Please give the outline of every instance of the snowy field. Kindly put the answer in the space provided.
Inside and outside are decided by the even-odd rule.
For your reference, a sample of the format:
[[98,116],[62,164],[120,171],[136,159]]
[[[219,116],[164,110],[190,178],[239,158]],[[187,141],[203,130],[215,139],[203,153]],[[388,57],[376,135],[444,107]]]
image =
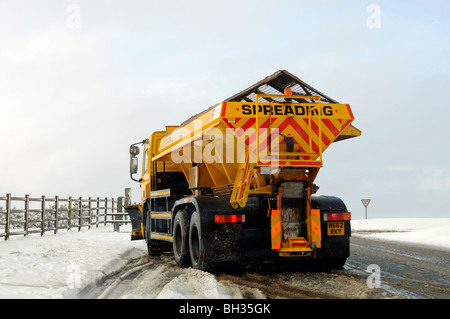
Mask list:
[[450,250],[450,218],[388,218],[390,219],[354,220],[351,222],[352,230],[352,236],[364,237],[370,239],[393,240],[393,241],[409,243],[420,245],[425,245],[434,246],[440,249]]
[[[94,284],[107,275],[115,273],[122,269],[130,260],[145,256],[146,248],[143,241],[130,241],[129,226],[122,226],[120,232],[113,232],[112,226],[104,226],[96,229],[77,231],[61,231],[57,234],[33,235],[27,237],[13,236],[8,241],[0,240],[0,298],[77,298],[77,293],[83,288]],[[388,219],[356,220],[352,221],[353,235],[385,240],[431,245],[439,249],[450,250],[450,218],[440,219]],[[209,273],[188,269],[190,273],[188,280],[181,277],[187,274],[174,278],[154,298],[242,298],[238,291],[231,290],[220,283]],[[193,287],[202,287],[194,290]]]

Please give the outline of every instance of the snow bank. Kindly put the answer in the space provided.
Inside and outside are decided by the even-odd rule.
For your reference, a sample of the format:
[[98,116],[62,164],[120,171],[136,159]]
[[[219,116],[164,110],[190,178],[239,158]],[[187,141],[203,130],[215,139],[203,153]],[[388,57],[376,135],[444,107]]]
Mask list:
[[26,237],[18,236],[12,236],[8,241],[0,241],[0,298],[72,298],[76,296],[76,292],[91,284],[96,282],[106,275],[116,272],[126,265],[131,260],[145,254],[145,245],[138,241],[131,243],[129,232],[113,232],[111,226],[107,226],[96,229],[77,231],[61,231],[57,234],[31,235]]
[[158,295],[156,299],[234,299],[242,299],[243,297],[241,291],[237,288],[225,286],[216,280],[212,274],[192,269],[187,269],[184,273],[174,279],[166,285]]
[[450,218],[390,218],[386,219],[351,220],[352,236],[357,236],[375,239],[388,240],[424,245],[434,246],[440,249],[450,250]]
[[[130,241],[130,227],[122,226],[120,232],[113,232],[112,226],[108,226],[79,232],[75,230],[69,231],[61,231],[57,234],[45,234],[42,238],[38,235],[23,236],[12,236],[8,241],[0,241],[0,298],[79,298],[78,294],[83,288],[94,285],[107,275],[113,274],[119,271],[131,260],[148,255],[144,241]],[[239,289],[234,287],[228,287],[217,281],[212,274],[192,269],[169,270],[163,265],[156,265],[154,269],[148,271],[143,275],[139,284],[126,294],[124,298],[193,299],[242,299],[243,295]],[[148,293],[150,287],[154,288],[152,294]],[[146,285],[145,289],[139,285]]]

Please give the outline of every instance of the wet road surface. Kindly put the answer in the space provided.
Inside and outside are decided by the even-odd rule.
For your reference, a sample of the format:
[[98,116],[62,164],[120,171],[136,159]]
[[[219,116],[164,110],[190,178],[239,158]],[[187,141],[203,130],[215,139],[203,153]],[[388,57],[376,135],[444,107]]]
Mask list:
[[[446,299],[450,298],[450,251],[441,250],[431,247],[419,246],[408,244],[395,243],[387,241],[362,239],[356,236],[352,236],[351,241],[351,255],[347,260],[345,267],[345,271],[363,274],[367,276],[372,275],[369,285],[375,286],[375,282],[374,277],[379,275],[381,289],[409,298],[418,299]],[[376,265],[369,268],[370,274],[367,270],[370,265]],[[380,272],[375,271],[377,265]]]

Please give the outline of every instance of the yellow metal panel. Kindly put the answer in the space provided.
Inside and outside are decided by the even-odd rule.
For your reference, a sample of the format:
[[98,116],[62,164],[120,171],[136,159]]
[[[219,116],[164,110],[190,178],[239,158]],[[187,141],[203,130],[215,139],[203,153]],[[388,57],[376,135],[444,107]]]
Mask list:
[[225,171],[223,169],[223,165],[219,163],[218,165],[217,163],[209,164],[205,163],[205,165],[214,184],[210,186],[218,186],[223,185],[231,183],[230,182]]
[[150,196],[170,196],[170,189],[166,189],[164,190],[152,191],[150,194]]
[[293,257],[308,256],[313,250],[313,249],[309,247],[298,247],[294,248],[283,248],[278,250],[279,256],[284,257]]
[[157,218],[158,217],[172,217],[172,214],[170,213],[161,213],[151,212],[151,217]]
[[311,228],[313,245],[315,242],[315,247],[317,248],[321,248],[321,232],[320,213],[320,209],[311,209]]
[[212,109],[200,116],[191,121],[189,121],[184,125],[179,127],[163,138],[162,139],[159,148],[159,155],[152,159],[155,160],[164,155],[202,137],[206,129],[218,123],[220,119],[220,114],[222,103],[219,103],[216,107]]
[[272,249],[280,249],[281,247],[282,235],[281,214],[281,210],[272,210],[271,219],[271,235]]
[[360,130],[352,125],[352,123],[345,128],[337,138],[336,141],[338,141],[350,138],[355,137],[361,136],[361,130]]
[[160,239],[173,240],[173,237],[172,236],[168,236],[156,234],[151,234],[151,238],[154,239]]
[[301,237],[290,237],[289,239],[288,237],[286,244],[286,248],[297,248],[302,249],[308,247],[308,243],[305,238]]

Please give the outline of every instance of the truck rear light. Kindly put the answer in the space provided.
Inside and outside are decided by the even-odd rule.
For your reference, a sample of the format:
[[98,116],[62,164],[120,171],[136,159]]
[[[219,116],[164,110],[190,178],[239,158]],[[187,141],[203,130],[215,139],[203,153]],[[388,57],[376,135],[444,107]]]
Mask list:
[[351,220],[351,213],[349,212],[346,212],[342,213],[324,213],[323,216],[324,221],[346,221]]
[[245,215],[241,214],[228,214],[226,215],[215,215],[215,223],[244,223],[245,221]]

